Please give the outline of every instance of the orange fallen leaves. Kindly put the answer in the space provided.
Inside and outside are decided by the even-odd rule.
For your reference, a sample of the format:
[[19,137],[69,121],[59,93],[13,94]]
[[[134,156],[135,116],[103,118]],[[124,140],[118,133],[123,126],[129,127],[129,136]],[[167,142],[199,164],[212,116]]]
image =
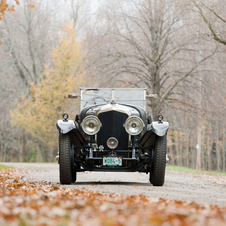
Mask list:
[[0,225],[37,225],[41,226],[48,225],[94,225],[112,226],[133,225],[152,225],[156,226],[161,225],[165,226],[176,225],[180,226],[201,225],[216,225],[220,226],[226,225],[226,208],[210,205],[199,205],[194,202],[185,202],[160,199],[156,197],[147,197],[143,195],[135,196],[124,196],[120,194],[105,194],[100,192],[96,192],[85,189],[80,190],[46,182],[38,182],[23,180],[19,175],[20,171],[16,169],[14,170],[6,170],[0,171]]

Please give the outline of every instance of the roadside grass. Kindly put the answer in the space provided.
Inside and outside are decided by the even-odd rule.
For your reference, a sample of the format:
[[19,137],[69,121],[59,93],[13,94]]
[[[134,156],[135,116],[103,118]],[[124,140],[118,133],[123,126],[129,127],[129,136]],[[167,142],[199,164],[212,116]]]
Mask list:
[[[58,162],[56,161],[52,162],[23,162],[21,163],[32,164],[47,164],[51,165],[52,164],[58,164]],[[18,163],[20,162],[16,162],[14,163]]]
[[14,167],[10,167],[0,164],[0,170],[7,169],[14,169]]
[[32,164],[38,163],[36,164],[58,164],[58,162],[56,161],[52,162],[36,162]]
[[[52,162],[11,162],[14,163],[19,163],[32,164],[58,164],[58,162],[56,161]],[[4,165],[5,164],[0,164],[0,165]],[[8,161],[7,163],[9,163]]]
[[203,174],[216,175],[226,176],[226,172],[222,173],[224,172],[210,171],[205,171],[193,169],[187,167],[179,166],[171,165],[167,165],[166,168],[166,170],[181,171],[191,173]]

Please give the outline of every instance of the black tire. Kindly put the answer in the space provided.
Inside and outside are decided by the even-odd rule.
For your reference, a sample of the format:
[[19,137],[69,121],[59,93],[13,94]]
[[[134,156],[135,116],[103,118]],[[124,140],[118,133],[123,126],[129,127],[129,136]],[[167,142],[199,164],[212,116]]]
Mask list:
[[165,178],[166,157],[167,143],[167,136],[165,135],[161,137],[157,136],[156,135],[155,148],[153,163],[153,167],[151,172],[150,173],[150,182],[155,186],[163,186]]
[[71,157],[71,166],[72,178],[72,182],[75,182],[77,178],[76,165],[74,163],[74,158],[75,150],[74,152],[74,147],[72,144],[70,153]]
[[77,172],[74,170],[72,173],[72,182],[76,182],[77,176]]
[[71,160],[71,152],[70,154],[71,148],[70,138],[69,134],[61,134],[60,132],[59,137],[59,163],[60,179],[60,183],[63,184],[71,184],[72,180]]

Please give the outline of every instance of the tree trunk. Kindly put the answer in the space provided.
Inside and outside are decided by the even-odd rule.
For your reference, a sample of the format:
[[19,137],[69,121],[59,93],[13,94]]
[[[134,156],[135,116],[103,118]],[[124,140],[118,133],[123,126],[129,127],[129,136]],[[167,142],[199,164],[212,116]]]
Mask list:
[[189,137],[188,135],[186,142],[185,141],[186,145],[186,167],[189,167]]
[[26,135],[24,130],[22,130],[22,132],[21,143],[22,143],[19,148],[19,162],[23,162],[24,160],[25,155],[26,151]]
[[226,155],[225,148],[225,126],[223,129],[223,145],[222,150],[223,156],[222,161],[223,159],[223,172],[225,172],[225,153]]
[[201,170],[201,126],[200,123],[197,129],[197,147],[196,145],[197,153],[196,164],[196,168],[197,170]]
[[2,162],[5,162],[6,154],[6,146],[5,144],[3,151],[3,155]]
[[192,168],[196,169],[194,168],[196,168],[196,163],[197,153],[196,144],[197,146],[197,141],[194,137],[192,144],[193,144],[192,149]]
[[219,139],[219,132],[218,123],[216,123],[216,127],[215,136],[216,147],[217,161],[217,171],[220,171],[220,154]]
[[45,145],[46,158],[47,162],[52,162],[53,158],[53,148],[49,146]]
[[177,136],[176,137],[176,147],[175,145],[176,151],[176,162],[177,164],[176,165],[180,166],[181,165],[180,162],[181,157],[180,152],[179,148],[180,149],[179,145],[180,147],[179,142],[179,140]]

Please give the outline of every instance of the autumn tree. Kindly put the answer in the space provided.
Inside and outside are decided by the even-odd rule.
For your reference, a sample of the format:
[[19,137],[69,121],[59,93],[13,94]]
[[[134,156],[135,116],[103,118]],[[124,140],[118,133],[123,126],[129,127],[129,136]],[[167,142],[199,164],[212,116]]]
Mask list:
[[[62,27],[65,23],[59,15],[57,15],[58,7],[51,3],[42,0],[36,1],[35,8],[32,0],[21,0],[18,5],[12,1],[7,1],[9,5],[14,4],[14,11],[11,12],[5,11],[4,18],[0,23],[0,78],[1,82],[0,89],[0,99],[1,103],[0,118],[0,159],[3,161],[8,161],[14,159],[14,161],[24,161],[24,158],[30,150],[37,142],[25,133],[24,129],[16,129],[11,126],[10,119],[10,110],[13,110],[16,101],[21,93],[28,94],[30,83],[33,81],[37,83],[41,74],[43,74],[44,64],[51,65],[52,47],[57,46]],[[40,150],[43,150],[39,141]]]
[[[6,1],[10,4],[14,4],[15,8],[14,12],[9,12],[5,11],[4,18],[0,23],[0,41],[2,41],[0,48],[0,99],[1,103],[0,120],[0,159],[7,161],[11,160],[18,161],[24,161],[27,154],[34,148],[38,152],[42,154],[42,158],[45,162],[46,157],[43,151],[43,144],[33,137],[27,134],[23,128],[17,129],[11,127],[9,110],[14,111],[15,103],[22,92],[25,95],[29,95],[29,89],[32,82],[38,84],[40,80],[40,76],[43,74],[47,64],[50,69],[52,63],[52,50],[59,45],[59,40],[62,33],[62,28],[68,21],[72,21],[73,25],[76,29],[76,39],[80,40],[85,28],[85,22],[88,22],[88,15],[87,6],[89,0],[84,4],[77,0],[57,1],[49,1],[41,0],[37,1],[29,0],[20,0],[18,5],[12,1]],[[72,18],[73,12],[79,13],[76,15],[77,21]],[[80,8],[76,12],[76,7]],[[72,4],[74,12],[72,10]]]
[[[14,111],[15,102],[22,92],[26,96],[25,100],[33,100],[32,105],[36,105],[30,91],[35,90],[36,96],[44,96],[48,100],[50,92],[46,91],[46,95],[35,88],[44,86],[45,81],[58,74],[51,48],[59,46],[59,37],[62,33],[62,25],[71,20],[76,31],[76,40],[83,40],[79,45],[80,52],[85,52],[85,58],[83,63],[86,79],[83,77],[86,86],[106,87],[146,87],[150,93],[158,93],[159,97],[155,102],[149,103],[149,112],[154,109],[153,114],[163,113],[166,120],[170,121],[170,129],[168,133],[168,150],[171,157],[171,164],[183,165],[193,168],[199,165],[201,169],[210,170],[226,170],[225,162],[226,156],[225,122],[224,117],[226,106],[225,76],[226,70],[225,61],[226,55],[223,43],[216,40],[225,40],[225,0],[219,0],[195,0],[190,1],[184,0],[133,0],[129,1],[125,0],[92,1],[88,0],[47,1],[43,0],[35,1],[35,8],[29,3],[33,1],[20,0],[18,5],[13,1],[0,1],[16,7],[14,12],[5,11],[4,18],[0,24],[0,70],[0,117],[0,159],[7,161],[24,161],[27,154],[33,147],[43,151],[43,144],[38,136],[32,137],[25,132],[25,126],[21,129],[11,128],[9,111]],[[52,116],[46,114],[55,126],[55,121],[62,116],[59,110],[59,116],[52,120]],[[64,101],[62,112],[67,105]],[[46,110],[45,104],[40,102]],[[34,83],[29,90],[32,81]],[[33,121],[38,124],[38,120]],[[198,145],[200,149],[198,154]]]
[[31,83],[30,92],[30,96],[22,96],[21,101],[17,103],[15,110],[11,113],[13,125],[23,128],[29,133],[43,142],[50,147],[56,147],[57,143],[57,135],[56,122],[68,108],[65,98],[66,98],[68,93],[75,92],[82,83],[82,73],[79,71],[82,64],[82,55],[80,49],[80,42],[76,41],[75,32],[71,25],[67,25],[62,36],[59,47],[53,49],[53,67],[46,67],[43,74],[40,79],[40,82],[37,84],[33,82]]
[[[1,0],[0,5],[0,20],[2,20],[4,15],[6,11],[10,11],[10,12],[14,11],[14,5],[11,5],[7,3],[7,0]],[[17,0],[14,1],[16,2],[14,3],[19,4],[19,1]]]

